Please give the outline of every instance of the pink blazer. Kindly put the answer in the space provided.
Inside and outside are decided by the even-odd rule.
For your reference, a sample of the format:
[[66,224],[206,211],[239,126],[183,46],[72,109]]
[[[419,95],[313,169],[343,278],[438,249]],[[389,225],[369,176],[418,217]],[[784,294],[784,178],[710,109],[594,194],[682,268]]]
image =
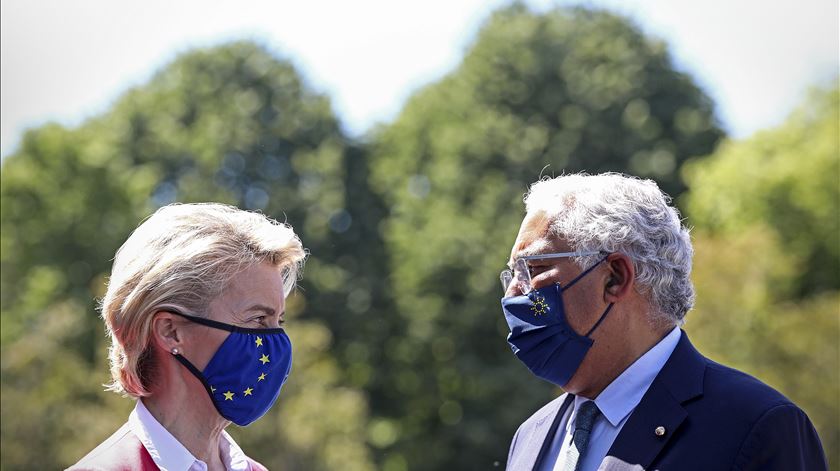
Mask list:
[[[66,469],[73,471],[158,471],[159,469],[142,443],[130,429],[127,422],[112,435],[75,464]],[[248,458],[251,471],[268,471],[260,463]]]

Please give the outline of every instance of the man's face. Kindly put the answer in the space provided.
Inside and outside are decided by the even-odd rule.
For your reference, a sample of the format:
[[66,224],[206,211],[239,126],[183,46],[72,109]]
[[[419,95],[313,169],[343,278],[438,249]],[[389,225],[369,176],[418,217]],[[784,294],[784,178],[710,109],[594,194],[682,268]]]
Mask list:
[[[603,310],[603,286],[600,282],[605,273],[603,267],[598,267],[580,280],[568,290],[563,292],[563,302],[568,323],[579,334],[584,334],[596,323]],[[566,241],[550,235],[550,220],[544,212],[537,212],[526,215],[512,249],[509,263],[512,267],[514,261],[521,256],[575,251]],[[584,270],[576,264],[572,258],[553,259],[531,260],[527,262],[531,277],[531,289],[538,289],[558,282],[562,286],[567,284]],[[512,282],[504,296],[516,296],[522,294],[521,286]]]

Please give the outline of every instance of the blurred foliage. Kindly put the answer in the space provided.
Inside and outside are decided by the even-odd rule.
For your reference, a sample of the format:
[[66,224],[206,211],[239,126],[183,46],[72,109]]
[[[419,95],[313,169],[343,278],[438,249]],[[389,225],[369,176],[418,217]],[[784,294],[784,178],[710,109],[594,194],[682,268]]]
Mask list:
[[840,153],[840,84],[829,90],[814,90],[803,105],[778,128],[762,131],[743,141],[726,141],[713,156],[690,162],[683,167],[690,189],[683,202],[694,225],[695,251],[694,281],[697,289],[697,307],[687,318],[686,329],[702,351],[715,360],[749,372],[781,391],[802,407],[816,425],[833,470],[840,466],[840,364]]
[[73,130],[52,124],[27,132],[19,149],[3,161],[0,190],[0,278],[2,402],[0,429],[3,468],[55,469],[73,463],[125,421],[132,402],[101,390],[107,379],[106,340],[94,303],[102,294],[113,254],[137,224],[158,207],[173,201],[220,201],[259,211],[293,225],[311,252],[299,290],[288,299],[289,332],[295,346],[295,368],[275,409],[249,428],[230,430],[248,454],[273,469],[424,470],[502,467],[512,433],[523,419],[560,391],[533,378],[507,348],[497,279],[523,214],[521,195],[541,173],[623,171],[656,179],[674,197],[692,188],[682,203],[696,228],[698,305],[686,329],[708,355],[755,374],[797,401],[813,418],[830,453],[837,454],[838,416],[837,149],[836,92],[819,95],[786,125],[743,142],[729,142],[707,159],[721,136],[710,101],[687,75],[674,69],[664,44],[645,36],[625,18],[593,9],[557,9],[538,15],[517,4],[493,14],[455,72],[413,95],[398,118],[356,144],[345,137],[326,97],[310,91],[292,65],[253,43],[237,43],[184,54],[144,85],[128,92],[106,113]]
[[840,199],[840,162],[838,158],[840,86],[829,90],[814,90],[804,104],[780,128],[759,132],[744,142],[726,141],[712,158],[689,163],[684,168],[685,179],[693,189],[685,203],[693,224],[704,231],[721,235],[737,234],[758,223],[763,223],[778,236],[783,252],[794,255],[793,263],[800,263],[800,268],[790,280],[793,286],[783,286],[799,296],[837,289],[840,284],[840,217],[837,210]]
[[[384,452],[402,457],[415,470],[488,468],[505,460],[510,439],[518,424],[557,392],[549,384],[535,381],[510,352],[504,339],[508,328],[500,314],[498,273],[504,266],[523,215],[521,199],[528,186],[543,173],[622,171],[655,178],[674,195],[683,190],[678,166],[689,157],[710,154],[721,133],[715,125],[710,101],[685,74],[675,70],[663,44],[644,36],[624,18],[598,10],[560,9],[536,15],[519,4],[496,12],[481,31],[458,70],[414,95],[394,122],[377,130],[372,137],[372,186],[382,194],[391,212],[383,225],[397,310],[392,314],[402,319],[406,334],[391,340],[384,367],[394,379],[381,394],[386,402],[373,410],[400,425],[397,438]],[[447,447],[430,455],[429,448]]]

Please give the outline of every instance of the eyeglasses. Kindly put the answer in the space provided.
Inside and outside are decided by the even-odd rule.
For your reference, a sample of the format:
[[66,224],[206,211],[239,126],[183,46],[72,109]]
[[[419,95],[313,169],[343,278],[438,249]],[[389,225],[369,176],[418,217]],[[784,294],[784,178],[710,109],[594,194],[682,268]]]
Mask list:
[[531,260],[538,260],[558,258],[564,258],[596,255],[603,252],[597,251],[578,251],[576,252],[570,252],[541,254],[519,257],[514,261],[512,269],[505,269],[500,274],[500,279],[504,292],[507,292],[510,285],[514,281],[519,283],[522,288],[522,294],[526,294],[531,291],[531,272],[527,262]]

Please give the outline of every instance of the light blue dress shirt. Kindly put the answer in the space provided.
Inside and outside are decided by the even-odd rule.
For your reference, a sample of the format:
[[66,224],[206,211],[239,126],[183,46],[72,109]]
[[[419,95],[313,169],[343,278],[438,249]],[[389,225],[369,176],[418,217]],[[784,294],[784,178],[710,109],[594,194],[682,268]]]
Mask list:
[[[624,425],[676,347],[681,335],[680,327],[676,327],[652,348],[639,358],[606,387],[594,400],[602,415],[598,417],[591,432],[588,447],[578,469],[582,471],[596,471]],[[551,448],[543,461],[540,471],[564,471],[565,460],[571,440],[576,414],[580,405],[589,399],[578,396],[566,411],[553,438]]]

